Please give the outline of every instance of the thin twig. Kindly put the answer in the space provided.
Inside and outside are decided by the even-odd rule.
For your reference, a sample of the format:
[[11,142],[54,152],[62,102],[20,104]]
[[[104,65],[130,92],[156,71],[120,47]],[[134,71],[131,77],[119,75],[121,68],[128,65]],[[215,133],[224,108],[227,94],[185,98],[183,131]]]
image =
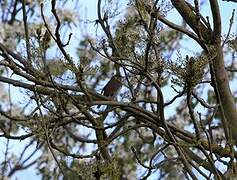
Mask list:
[[24,28],[25,32],[26,46],[27,56],[30,63],[31,65],[31,50],[29,38],[28,29],[27,19],[26,10],[26,1],[24,0],[22,0],[22,4],[23,16]]

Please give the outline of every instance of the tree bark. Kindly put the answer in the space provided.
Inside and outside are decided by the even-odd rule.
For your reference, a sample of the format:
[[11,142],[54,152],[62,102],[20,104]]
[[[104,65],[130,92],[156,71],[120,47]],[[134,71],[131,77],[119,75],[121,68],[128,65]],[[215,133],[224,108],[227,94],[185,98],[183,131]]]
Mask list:
[[209,29],[202,23],[198,23],[195,12],[192,10],[184,0],[171,0],[172,4],[177,10],[186,22],[193,30],[196,34],[201,33],[203,39],[206,46],[213,45],[215,48],[216,57],[213,60],[213,69],[214,73],[212,75],[212,79],[215,79],[216,89],[218,93],[216,95],[220,102],[219,102],[223,111],[223,118],[225,118],[231,134],[232,138],[237,142],[237,111],[235,105],[235,101],[230,89],[228,75],[225,69],[224,58],[222,49],[221,44],[221,21],[218,3],[216,0],[210,0],[210,2],[213,18],[213,25],[214,29],[211,34]]

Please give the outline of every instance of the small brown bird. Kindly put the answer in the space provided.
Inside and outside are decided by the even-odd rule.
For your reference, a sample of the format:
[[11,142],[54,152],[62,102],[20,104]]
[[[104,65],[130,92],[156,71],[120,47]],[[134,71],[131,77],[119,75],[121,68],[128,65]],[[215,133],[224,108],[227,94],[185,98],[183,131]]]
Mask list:
[[[118,75],[114,75],[110,80],[104,87],[101,92],[101,94],[103,94],[105,96],[112,98],[112,99],[115,98],[122,87],[122,76]],[[98,105],[97,108],[100,108],[101,105]]]
[[49,48],[50,46],[51,36],[48,30],[46,30],[42,40],[43,46],[45,50]]

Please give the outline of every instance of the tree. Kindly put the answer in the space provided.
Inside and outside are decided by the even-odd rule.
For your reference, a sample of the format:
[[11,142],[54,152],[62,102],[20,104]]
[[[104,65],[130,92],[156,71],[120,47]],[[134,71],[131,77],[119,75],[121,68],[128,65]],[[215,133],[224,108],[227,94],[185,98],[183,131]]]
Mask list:
[[[0,137],[7,140],[4,152],[4,159],[1,164],[1,178],[11,177],[18,171],[34,166],[43,179],[57,178],[70,179],[133,179],[137,177],[146,179],[154,173],[157,178],[178,179],[196,179],[201,178],[228,179],[236,177],[237,168],[236,161],[237,153],[235,149],[237,138],[237,112],[235,100],[235,90],[230,91],[230,83],[235,83],[237,41],[236,34],[232,34],[235,10],[231,13],[228,32],[225,36],[222,31],[221,15],[218,0],[209,0],[211,17],[204,17],[200,11],[202,2],[196,0],[192,3],[181,0],[162,1],[156,0],[130,0],[122,12],[118,2],[97,0],[97,19],[92,22],[97,32],[96,37],[85,33],[80,40],[72,33],[78,31],[83,20],[76,15],[80,5],[75,2],[52,0],[48,3],[37,1],[15,0],[1,2],[1,23],[2,31],[0,35],[1,69],[2,94],[0,112],[1,116]],[[109,80],[114,74],[122,75],[123,88],[117,98],[111,98],[100,93],[104,82]],[[185,40],[199,46],[202,50],[191,53],[181,53]],[[10,141],[16,141],[26,146],[21,153],[10,153]],[[181,18],[181,23],[174,23],[166,17],[172,11],[177,11]],[[20,103],[16,103],[17,96],[10,93],[14,87],[18,89],[17,95],[21,94],[25,99]],[[71,54],[74,47],[77,52],[77,57]],[[72,4],[76,7],[67,9]],[[96,105],[103,105],[99,109]],[[33,151],[27,154],[28,149]]]

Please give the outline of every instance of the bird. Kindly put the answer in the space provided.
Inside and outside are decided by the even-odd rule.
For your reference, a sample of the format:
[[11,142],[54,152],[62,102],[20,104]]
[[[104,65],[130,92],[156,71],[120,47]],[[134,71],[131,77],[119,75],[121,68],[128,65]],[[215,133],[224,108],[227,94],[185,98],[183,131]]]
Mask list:
[[[122,76],[117,74],[113,76],[103,88],[101,92],[102,95],[112,98],[112,99],[115,98],[122,87]],[[98,105],[97,108],[100,108],[101,105]]]
[[45,50],[49,48],[50,47],[51,35],[49,31],[47,30],[46,30],[42,40],[43,46]]

